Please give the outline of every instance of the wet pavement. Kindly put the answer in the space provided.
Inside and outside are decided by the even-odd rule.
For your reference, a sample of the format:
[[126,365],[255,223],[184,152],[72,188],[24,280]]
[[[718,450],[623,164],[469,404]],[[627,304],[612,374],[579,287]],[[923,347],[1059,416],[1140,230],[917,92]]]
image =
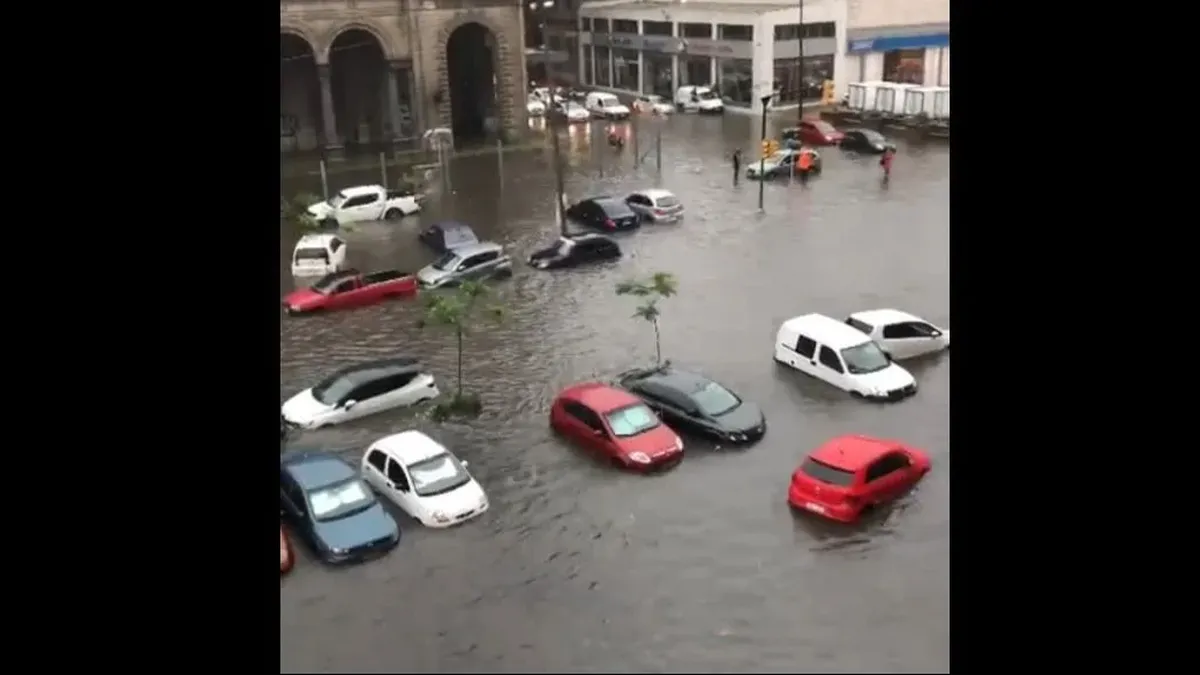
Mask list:
[[[756,157],[758,120],[680,116],[664,124],[662,180],[656,179],[651,124],[639,132],[647,163],[634,170],[632,145],[619,158],[605,147],[590,147],[582,129],[563,142],[571,157],[566,189],[571,199],[658,184],[676,192],[689,211],[680,225],[649,226],[620,239],[628,255],[617,264],[546,273],[517,264],[515,278],[492,285],[509,314],[501,325],[482,325],[466,340],[466,387],[483,396],[485,414],[471,423],[432,424],[409,411],[394,411],[302,436],[298,444],[339,448],[357,465],[363,448],[378,437],[412,427],[423,429],[465,458],[492,501],[482,518],[446,531],[428,531],[394,511],[405,533],[399,547],[383,559],[344,569],[322,567],[300,546],[296,569],[281,581],[280,655],[282,671],[561,672],[946,672],[949,667],[949,355],[905,364],[921,384],[917,396],[896,404],[872,406],[772,361],[774,331],[788,317],[815,310],[839,318],[860,308],[897,307],[950,327],[948,263],[949,148],[901,143],[890,186],[882,188],[877,160],[826,149],[824,173],[808,185],[767,184],[764,215],[757,212],[757,184],[744,180],[733,188],[728,158],[735,146]],[[765,440],[747,450],[727,451],[689,440],[686,461],[670,473],[648,477],[619,473],[556,439],[548,429],[548,405],[556,391],[571,382],[613,374],[654,359],[653,330],[631,316],[635,300],[614,295],[617,281],[658,271],[676,274],[681,293],[661,303],[664,356],[715,377],[762,407],[770,424]],[[395,267],[414,270],[435,257],[415,239],[420,227],[443,216],[465,220],[484,236],[507,244],[518,261],[556,236],[550,153],[507,154],[502,185],[495,156],[461,161],[453,171],[454,196],[399,224],[369,223],[346,234],[352,263],[364,270]],[[809,449],[844,432],[899,438],[929,450],[935,468],[914,493],[857,526],[838,526],[791,513],[785,499],[790,474]],[[417,327],[419,301],[397,301],[352,311],[281,321],[281,401],[336,367],[397,352],[425,358],[448,391],[456,354],[449,334]],[[297,234],[281,235],[281,293],[294,287],[286,264]],[[334,188],[377,180],[369,173],[335,176]]]

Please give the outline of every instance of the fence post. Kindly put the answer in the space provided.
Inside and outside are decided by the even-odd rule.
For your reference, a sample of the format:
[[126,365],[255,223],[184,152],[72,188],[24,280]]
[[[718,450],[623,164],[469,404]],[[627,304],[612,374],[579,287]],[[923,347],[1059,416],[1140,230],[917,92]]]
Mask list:
[[327,166],[323,156],[319,161],[319,169],[323,199],[328,202],[329,196]]

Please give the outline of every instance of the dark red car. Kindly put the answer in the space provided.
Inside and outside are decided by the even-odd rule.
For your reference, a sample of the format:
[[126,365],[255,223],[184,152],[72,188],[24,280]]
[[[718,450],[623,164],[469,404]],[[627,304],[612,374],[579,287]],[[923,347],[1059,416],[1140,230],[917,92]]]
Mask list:
[[574,385],[562,391],[551,406],[550,423],[553,429],[583,446],[609,458],[612,463],[623,468],[645,471],[672,467],[683,459],[683,443],[679,436],[662,422],[654,412],[640,399],[629,392],[600,383],[593,382]]
[[796,129],[796,133],[802,142],[809,145],[834,145],[840,143],[844,138],[844,134],[826,121],[818,119],[803,120]]
[[899,442],[853,435],[834,438],[812,452],[793,474],[787,498],[791,506],[842,522],[853,522],[866,510],[893,500],[907,492],[930,470],[931,464],[927,454]]
[[309,288],[294,291],[286,296],[283,303],[285,311],[290,315],[356,307],[372,304],[388,298],[412,296],[417,293],[418,283],[415,275],[395,270],[386,270],[364,275],[356,270],[351,269],[327,274]]
[[291,545],[281,524],[280,533],[280,567],[281,575],[291,570],[294,564],[294,556]]

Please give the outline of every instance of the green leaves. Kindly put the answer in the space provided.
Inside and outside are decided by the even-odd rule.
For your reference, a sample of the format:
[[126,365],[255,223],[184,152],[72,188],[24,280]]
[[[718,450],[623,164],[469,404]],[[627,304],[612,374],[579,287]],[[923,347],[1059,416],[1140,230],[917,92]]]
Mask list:
[[677,294],[678,290],[678,282],[674,275],[664,272],[654,273],[649,279],[643,281],[631,280],[621,282],[616,285],[616,294],[621,295],[631,295],[637,297],[643,297],[656,296],[660,298],[667,298]]
[[484,306],[482,302],[490,292],[487,286],[478,281],[465,281],[449,292],[431,292],[424,295],[425,312],[417,324],[419,329],[429,326],[449,326],[465,333],[474,316],[476,310],[481,310],[494,321],[501,321],[504,316],[504,308],[498,305]]

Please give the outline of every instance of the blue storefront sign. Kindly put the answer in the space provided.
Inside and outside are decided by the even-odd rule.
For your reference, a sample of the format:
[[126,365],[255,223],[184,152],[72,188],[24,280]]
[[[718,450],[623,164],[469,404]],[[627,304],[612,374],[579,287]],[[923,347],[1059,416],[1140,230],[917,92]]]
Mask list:
[[945,47],[949,46],[950,40],[949,32],[939,34],[933,34],[891,37],[882,37],[867,39],[853,39],[848,41],[848,52],[852,53],[875,52],[884,52],[896,50]]

